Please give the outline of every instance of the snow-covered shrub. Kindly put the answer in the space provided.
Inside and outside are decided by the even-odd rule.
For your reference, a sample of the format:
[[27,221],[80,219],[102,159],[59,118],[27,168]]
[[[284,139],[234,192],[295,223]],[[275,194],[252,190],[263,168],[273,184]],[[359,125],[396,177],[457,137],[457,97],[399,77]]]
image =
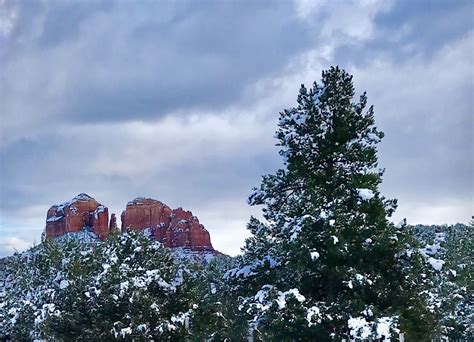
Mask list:
[[205,294],[211,290],[199,283],[200,266],[186,263],[182,260],[175,262],[170,251],[158,242],[149,239],[138,233],[128,233],[114,236],[101,244],[91,244],[68,241],[57,242],[47,241],[26,252],[12,256],[5,261],[4,270],[6,278],[1,290],[0,329],[6,337],[17,339],[58,339],[71,340],[88,338],[96,340],[141,338],[146,339],[181,339],[191,335],[193,320]]

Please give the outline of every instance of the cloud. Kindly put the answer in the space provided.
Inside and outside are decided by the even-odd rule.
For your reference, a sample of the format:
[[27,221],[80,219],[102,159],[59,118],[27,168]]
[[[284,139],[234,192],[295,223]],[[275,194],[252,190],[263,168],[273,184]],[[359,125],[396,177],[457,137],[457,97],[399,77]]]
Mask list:
[[42,127],[50,128],[56,123],[112,122],[134,120],[153,120],[180,110],[210,109],[223,108],[240,100],[242,89],[263,75],[271,74],[286,64],[290,57],[305,49],[311,38],[304,25],[291,13],[292,5],[283,2],[268,6],[251,2],[242,7],[240,3],[226,2],[196,6],[191,3],[149,3],[141,6],[119,1],[108,6],[101,2],[94,3],[60,2],[45,2],[33,11],[25,5],[21,8],[19,21],[23,27],[13,31],[4,46],[1,91],[5,96],[3,130],[17,134],[2,136],[3,142],[21,138],[36,138]]
[[12,236],[13,237],[0,237],[0,257],[2,257],[13,254],[16,251],[21,251],[26,249],[32,245],[27,241],[20,239],[16,237]]
[[[444,207],[449,203],[457,202],[458,206],[451,206],[451,214],[445,217],[453,222],[455,216],[459,220],[468,221],[472,211],[473,178],[474,170],[472,157],[474,153],[472,141],[473,125],[473,111],[472,92],[474,92],[472,43],[474,36],[473,31],[444,46],[428,59],[421,54],[414,55],[410,60],[403,63],[390,59],[375,59],[370,67],[353,69],[357,88],[368,90],[370,101],[375,104],[376,120],[387,134],[380,148],[381,165],[387,169],[383,188],[390,196],[400,198],[400,212],[414,212],[408,208],[422,206],[430,202],[433,206],[433,217],[441,217],[435,213],[437,207]],[[432,222],[427,210],[423,210],[424,216],[420,211],[414,216],[418,219]]]
[[8,37],[10,33],[11,33],[15,26],[18,14],[18,8],[13,4],[7,4],[6,0],[0,0],[0,38],[1,40],[3,35],[3,37]]

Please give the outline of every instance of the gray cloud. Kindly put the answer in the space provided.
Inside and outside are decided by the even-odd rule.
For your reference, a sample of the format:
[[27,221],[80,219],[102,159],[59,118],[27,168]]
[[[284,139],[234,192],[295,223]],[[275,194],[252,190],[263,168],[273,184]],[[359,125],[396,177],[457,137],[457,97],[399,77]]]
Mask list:
[[[146,119],[161,117],[176,109],[222,108],[238,100],[244,87],[263,76],[277,71],[287,63],[290,57],[308,48],[311,38],[310,32],[293,13],[293,5],[288,2],[249,3],[228,2],[195,4],[174,2],[135,4],[120,2],[110,4],[99,2],[46,2],[29,8],[26,4],[20,8],[18,25],[7,40],[3,57],[5,66],[1,90],[6,96],[7,122],[21,118],[23,123],[32,120],[40,122],[46,118],[64,122],[89,122]],[[27,104],[17,104],[24,97],[35,99]]]

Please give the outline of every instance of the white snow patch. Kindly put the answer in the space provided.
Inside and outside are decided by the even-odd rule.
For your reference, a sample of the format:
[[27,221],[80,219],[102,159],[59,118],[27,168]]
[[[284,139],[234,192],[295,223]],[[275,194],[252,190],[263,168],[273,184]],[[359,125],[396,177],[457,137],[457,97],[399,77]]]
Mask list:
[[442,268],[445,262],[445,261],[438,259],[432,258],[434,257],[430,257],[429,256],[428,261],[431,265],[436,271],[440,271]]
[[69,281],[67,280],[63,280],[65,279],[61,280],[60,284],[59,285],[60,289],[64,289],[68,287],[69,285]]
[[357,191],[358,191],[358,195],[364,200],[369,200],[373,198],[375,196],[373,191],[369,189],[363,188],[358,188]]
[[313,261],[318,259],[320,256],[320,254],[318,252],[314,251],[313,250],[310,254],[311,258]]
[[348,326],[350,330],[350,334],[352,338],[357,339],[355,338],[359,337],[363,339],[368,339],[371,334],[371,329],[369,324],[364,317],[358,317],[354,318],[350,318],[348,321]]
[[[320,309],[318,307],[314,306],[311,307],[307,309],[306,319],[308,322],[308,326],[311,326],[315,324],[312,320],[314,316],[319,317],[320,313]],[[321,322],[320,318],[319,320],[318,318],[318,323]]]

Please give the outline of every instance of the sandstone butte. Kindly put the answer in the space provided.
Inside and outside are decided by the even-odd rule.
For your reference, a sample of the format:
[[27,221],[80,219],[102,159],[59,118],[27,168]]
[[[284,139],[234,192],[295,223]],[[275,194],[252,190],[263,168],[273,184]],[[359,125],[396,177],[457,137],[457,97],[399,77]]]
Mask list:
[[91,230],[100,240],[105,240],[110,233],[116,230],[123,232],[131,230],[142,231],[152,238],[161,242],[167,247],[181,247],[196,251],[208,251],[218,253],[212,246],[209,233],[194,215],[190,211],[186,211],[181,208],[173,209],[158,200],[147,198],[138,198],[128,203],[121,216],[122,221],[121,230],[118,229],[115,214],[112,214],[109,222],[108,208],[98,202],[87,194],[82,193],[71,200],[59,205],[54,205],[48,210],[45,229],[47,238],[53,238],[87,229]]

